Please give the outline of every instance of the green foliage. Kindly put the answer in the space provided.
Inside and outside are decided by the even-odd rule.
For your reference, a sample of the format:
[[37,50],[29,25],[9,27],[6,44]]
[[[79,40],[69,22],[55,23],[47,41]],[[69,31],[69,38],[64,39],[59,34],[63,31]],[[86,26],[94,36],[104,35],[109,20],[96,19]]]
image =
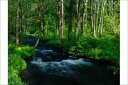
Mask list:
[[110,37],[106,37],[108,36],[100,38],[88,37],[82,39],[82,37],[78,42],[77,40],[77,44],[73,46],[69,49],[69,53],[75,55],[80,56],[84,56],[84,57],[92,59],[101,61],[105,61],[110,62],[110,64],[113,66],[110,66],[110,68],[113,72],[114,74],[118,74],[119,72],[119,54],[120,56],[119,52],[120,54],[119,49],[119,39],[116,35],[111,37],[109,36]]
[[25,62],[20,56],[21,55],[13,54],[9,54],[9,69],[8,67],[9,71],[8,70],[9,74],[9,79],[8,77],[9,81],[9,85],[25,85],[21,80],[19,76],[19,75],[23,68],[24,69],[26,67],[26,63]]
[[21,79],[16,76],[12,77],[11,78],[10,76],[8,85],[27,85],[21,81]]
[[9,50],[8,48],[9,54],[13,54],[11,53],[15,54],[20,55],[20,57],[24,59],[29,57],[33,55],[34,54],[33,47],[27,46],[22,46],[15,48],[17,47],[13,44],[9,44]]
[[61,46],[65,52],[68,52],[70,47],[75,43],[71,41],[66,40],[68,39],[63,39],[63,41],[61,45]]
[[97,48],[93,48],[90,50],[89,51],[86,56],[89,56],[89,58],[94,59],[100,60],[98,59],[100,59],[99,54],[100,54],[102,50],[101,50]]
[[8,50],[9,54],[14,53],[16,52],[16,48],[15,50],[16,46],[13,44],[9,44],[8,46]]
[[25,68],[26,67],[26,63],[25,62],[21,57],[20,55],[16,54],[9,54],[9,63],[10,67],[14,68],[15,70],[20,71],[20,70]]
[[50,41],[46,44],[57,46],[59,46],[59,40],[54,40],[56,39]]
[[26,61],[25,63],[24,59],[29,57],[33,55],[34,52],[32,47],[26,46],[22,46],[15,48],[17,47],[13,44],[9,44],[9,49],[8,47],[9,55],[8,59],[9,57],[8,61],[9,65],[8,63],[9,67],[8,65],[9,72],[8,70],[9,74],[9,79],[8,77],[9,81],[9,85],[25,85],[21,80],[20,76],[19,78],[19,74],[20,74],[22,70],[26,68]]
[[115,66],[109,66],[109,69],[112,70],[112,71],[114,75],[118,74],[119,76],[119,69],[120,71],[119,64]]
[[33,55],[34,54],[33,47],[27,46],[22,46],[17,48],[16,49],[16,54],[17,54],[21,55],[21,59],[22,57],[24,59],[29,57]]
[[41,35],[40,39],[42,40],[49,41],[56,38],[53,37],[51,36],[44,36],[42,37]]

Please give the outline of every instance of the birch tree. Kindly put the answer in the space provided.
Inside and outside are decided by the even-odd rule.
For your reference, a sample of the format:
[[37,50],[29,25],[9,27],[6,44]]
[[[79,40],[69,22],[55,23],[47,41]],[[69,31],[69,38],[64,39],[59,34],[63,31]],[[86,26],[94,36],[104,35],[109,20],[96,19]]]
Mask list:
[[75,34],[75,38],[77,38],[79,33],[80,27],[80,13],[81,15],[80,11],[80,7],[81,3],[79,2],[82,0],[77,0],[77,9],[76,7],[77,11],[77,24],[76,28],[75,32],[76,30]]
[[87,25],[87,6],[88,0],[83,0],[83,11],[82,22],[82,26],[81,33],[82,35],[85,34],[85,29]]
[[40,23],[40,27],[38,29],[38,38],[34,47],[38,47],[37,46],[39,42],[39,39],[42,33],[43,34],[44,34],[44,30],[43,21],[43,12],[44,14],[43,10],[44,4],[44,0],[39,0],[38,9],[39,19]]
[[94,0],[94,4],[93,5],[94,7],[93,12],[94,10],[93,19],[93,33],[94,37],[98,36],[96,34],[96,4],[97,0]]
[[17,13],[16,18],[16,46],[19,46],[19,25],[20,19],[19,18],[20,8],[19,3],[20,5],[20,0],[17,0],[17,10],[16,15]]
[[57,6],[58,11],[57,9],[58,13],[57,11],[58,16],[57,14],[58,18],[58,29],[59,35],[60,43],[62,43],[63,36],[64,22],[64,4],[63,0],[58,0],[57,3],[58,8]]
[[100,17],[99,26],[100,36],[102,36],[103,28],[103,20],[105,8],[106,2],[108,0],[103,0],[102,2],[102,6],[100,12]]

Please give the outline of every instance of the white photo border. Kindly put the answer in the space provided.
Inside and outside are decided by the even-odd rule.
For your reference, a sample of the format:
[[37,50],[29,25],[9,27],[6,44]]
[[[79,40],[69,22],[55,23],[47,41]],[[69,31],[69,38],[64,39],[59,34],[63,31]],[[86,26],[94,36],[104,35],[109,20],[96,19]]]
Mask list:
[[128,1],[126,0],[120,0],[120,85],[128,85]]
[[0,0],[0,85],[8,85],[8,0]]

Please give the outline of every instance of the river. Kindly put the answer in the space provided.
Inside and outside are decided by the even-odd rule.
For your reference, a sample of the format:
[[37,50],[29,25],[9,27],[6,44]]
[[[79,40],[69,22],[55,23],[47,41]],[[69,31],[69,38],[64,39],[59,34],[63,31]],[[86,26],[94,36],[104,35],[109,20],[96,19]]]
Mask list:
[[[35,51],[35,55],[28,59],[26,59],[27,64],[27,68],[23,70],[22,75],[21,73],[22,81],[28,84],[29,85],[119,85],[119,83],[118,79],[115,79],[111,72],[107,69],[107,66],[103,65],[93,62],[90,60],[82,58],[79,58],[75,56],[69,55],[65,53],[60,49],[53,46],[50,46],[46,44],[46,41],[40,41],[36,49],[34,49]],[[27,45],[34,46],[36,39],[34,38],[26,38],[28,39],[24,39],[24,44]]]

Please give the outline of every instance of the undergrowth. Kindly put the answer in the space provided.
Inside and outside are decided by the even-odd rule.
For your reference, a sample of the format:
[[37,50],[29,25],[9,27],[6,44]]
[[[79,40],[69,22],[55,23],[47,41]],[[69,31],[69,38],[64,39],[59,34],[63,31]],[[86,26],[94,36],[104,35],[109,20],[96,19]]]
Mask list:
[[9,71],[8,69],[9,73],[9,77],[8,75],[9,82],[8,85],[27,85],[23,82],[22,81],[20,77],[20,74],[22,70],[26,68],[26,61],[25,63],[24,59],[29,57],[33,55],[34,52],[32,47],[26,46],[21,46],[17,47],[13,44],[9,44],[8,50],[9,52],[9,57],[8,62],[9,68],[8,66]]

